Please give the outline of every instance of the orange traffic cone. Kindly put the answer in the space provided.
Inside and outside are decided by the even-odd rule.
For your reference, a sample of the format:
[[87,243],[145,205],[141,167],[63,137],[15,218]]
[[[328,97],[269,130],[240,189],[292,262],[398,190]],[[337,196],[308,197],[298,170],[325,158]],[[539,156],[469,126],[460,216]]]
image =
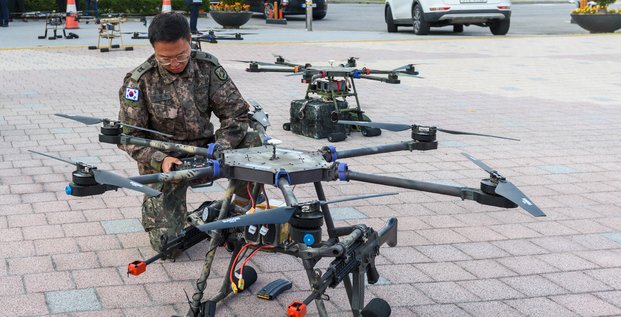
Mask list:
[[171,0],[163,0],[163,3],[161,12],[170,12],[172,11]]
[[75,0],[68,0],[67,3],[67,7],[66,11],[67,13],[66,20],[66,24],[65,28],[68,29],[75,29],[79,28],[79,25],[76,19],[77,11]]

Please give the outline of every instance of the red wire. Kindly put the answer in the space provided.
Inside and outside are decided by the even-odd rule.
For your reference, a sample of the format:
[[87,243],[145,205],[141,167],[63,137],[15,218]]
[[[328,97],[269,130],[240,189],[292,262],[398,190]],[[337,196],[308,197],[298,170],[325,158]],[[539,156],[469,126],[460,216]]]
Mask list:
[[[240,250],[236,256],[233,263],[232,264],[232,269],[231,267],[229,278],[231,283],[234,283],[233,278],[233,273],[238,262],[237,261],[239,257],[243,252],[243,251],[251,245],[254,245],[250,243],[246,244],[240,249]],[[241,270],[240,273],[241,275]]]
[[252,196],[250,189],[250,182],[248,182],[247,185],[247,192],[249,197],[250,197],[251,201],[252,205],[251,203],[251,208],[255,208],[255,202],[253,197]]
[[263,186],[263,192],[266,203],[266,210],[269,210],[270,208],[269,200],[265,189]]
[[265,245],[256,249],[243,261],[241,266],[240,269],[240,275],[243,275],[243,270],[245,266],[245,265],[250,259],[252,257],[262,249],[267,248],[273,248],[273,246],[269,245]]

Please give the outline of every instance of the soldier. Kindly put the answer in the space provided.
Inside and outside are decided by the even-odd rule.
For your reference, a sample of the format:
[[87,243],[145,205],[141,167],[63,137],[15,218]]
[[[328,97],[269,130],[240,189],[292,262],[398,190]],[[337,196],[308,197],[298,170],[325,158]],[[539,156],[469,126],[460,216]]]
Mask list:
[[[125,128],[124,133],[134,136],[204,147],[214,141],[225,149],[261,145],[261,140],[257,133],[246,133],[249,123],[248,114],[249,106],[216,58],[209,54],[199,51],[192,51],[190,45],[191,37],[189,25],[185,17],[176,13],[162,13],[154,18],[148,30],[149,39],[154,49],[154,55],[127,75],[119,92],[120,104],[119,120],[129,124],[159,131],[172,135],[172,139],[134,129]],[[187,212],[186,201],[187,182],[153,184],[154,188],[163,193],[157,197],[145,197],[142,207],[142,225],[149,234],[152,247],[159,252],[161,247],[161,237],[174,238],[184,227]],[[178,153],[169,153],[148,147],[133,145],[118,145],[137,161],[140,174],[169,172],[174,164],[181,164]],[[215,132],[210,119],[212,112],[220,119],[220,128]]]

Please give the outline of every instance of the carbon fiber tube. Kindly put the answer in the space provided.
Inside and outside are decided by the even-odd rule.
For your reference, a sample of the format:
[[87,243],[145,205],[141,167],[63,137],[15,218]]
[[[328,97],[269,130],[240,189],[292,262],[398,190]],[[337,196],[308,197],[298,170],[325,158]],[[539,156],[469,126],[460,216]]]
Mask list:
[[345,158],[356,157],[374,154],[386,153],[393,152],[397,151],[410,150],[414,141],[408,141],[395,144],[390,144],[378,146],[373,146],[355,149],[337,151],[336,155],[337,159],[341,159]]
[[353,180],[377,184],[410,189],[453,196],[463,198],[464,196],[463,191],[464,187],[459,187],[439,184],[393,177],[355,172],[351,171],[347,171],[347,180]]
[[213,178],[214,174],[213,167],[209,167],[199,168],[187,170],[176,171],[164,173],[149,174],[131,177],[129,179],[138,183],[143,184],[149,184],[163,182],[185,180],[192,180],[202,178],[204,177]]
[[209,152],[207,148],[198,147],[174,143],[147,139],[122,135],[120,144],[129,144],[141,146],[145,146],[162,150],[171,151],[176,151],[184,153],[191,154],[200,155],[206,157],[210,157]]

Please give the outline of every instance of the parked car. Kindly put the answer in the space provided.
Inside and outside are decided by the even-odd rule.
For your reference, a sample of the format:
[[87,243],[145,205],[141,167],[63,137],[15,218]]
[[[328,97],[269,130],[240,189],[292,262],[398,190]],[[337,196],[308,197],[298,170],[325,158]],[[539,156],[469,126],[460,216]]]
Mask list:
[[[264,17],[268,17],[274,6],[274,2],[277,2],[278,7],[282,9],[282,12],[285,17],[288,15],[305,15],[306,13],[305,0],[278,0],[274,1],[268,0],[245,0],[246,4],[250,5],[249,11],[263,13]],[[313,0],[314,5],[313,10],[313,20],[321,20],[327,15],[327,4],[326,0]]]
[[388,32],[397,32],[399,26],[412,26],[415,34],[420,35],[428,34],[431,27],[439,27],[453,25],[453,32],[463,32],[464,26],[474,25],[489,27],[492,34],[497,35],[504,35],[508,33],[510,25],[511,9],[511,0],[385,0],[385,20]]

